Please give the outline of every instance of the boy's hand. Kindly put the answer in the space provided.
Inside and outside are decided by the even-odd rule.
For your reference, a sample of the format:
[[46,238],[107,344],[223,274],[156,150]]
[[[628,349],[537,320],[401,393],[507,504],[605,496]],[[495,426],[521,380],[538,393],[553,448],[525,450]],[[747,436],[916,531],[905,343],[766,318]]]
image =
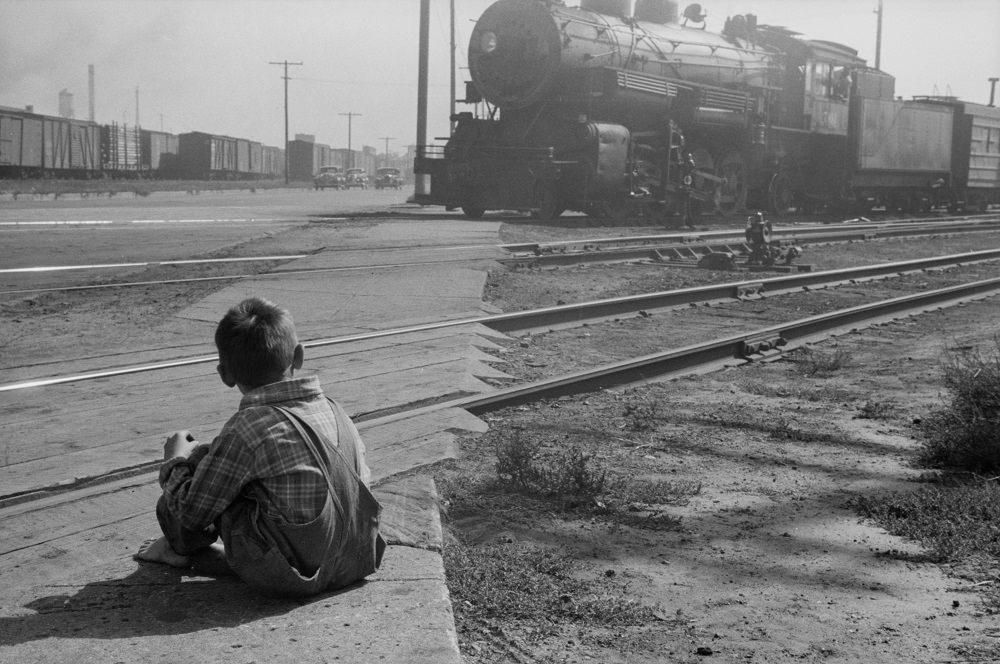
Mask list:
[[167,439],[164,445],[164,459],[167,460],[177,457],[183,457],[188,458],[191,454],[200,444],[188,430],[173,432]]

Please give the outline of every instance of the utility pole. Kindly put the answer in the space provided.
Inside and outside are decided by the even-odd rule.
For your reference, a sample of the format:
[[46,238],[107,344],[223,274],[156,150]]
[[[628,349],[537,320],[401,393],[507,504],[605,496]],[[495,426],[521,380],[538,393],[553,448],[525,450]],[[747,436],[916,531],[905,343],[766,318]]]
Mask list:
[[875,13],[877,14],[877,29],[876,42],[875,65],[875,69],[880,70],[882,33],[883,13],[883,0],[879,0],[878,4],[878,8]]
[[454,117],[456,109],[456,52],[457,48],[456,41],[455,16],[455,4],[454,0],[450,0],[450,45],[451,49],[450,60],[450,110],[449,117],[450,121],[449,128],[450,126],[449,137],[454,133],[455,125]]
[[388,140],[395,140],[395,137],[379,137],[379,140],[385,140],[385,161],[384,166],[389,166]]
[[136,108],[135,119],[135,126],[138,127],[140,126],[139,103],[139,87],[136,87],[135,92],[135,104]]
[[[417,137],[418,158],[421,151],[426,150],[427,136],[428,59],[429,45],[429,26],[430,0],[420,0],[418,59]],[[415,181],[415,196],[430,194],[430,186],[429,177],[425,174],[418,174]]]
[[348,135],[349,168],[354,167],[353,153],[351,147],[352,122],[352,118],[356,116],[361,116],[360,113],[347,112],[345,113],[339,113],[339,115],[348,117],[349,126]]
[[290,79],[288,75],[288,67],[293,66],[302,65],[302,62],[290,62],[286,60],[281,62],[269,62],[269,64],[283,66],[284,70],[283,81],[284,79],[284,135],[285,141],[284,148],[285,184],[289,185],[289,165],[288,142],[288,82]]

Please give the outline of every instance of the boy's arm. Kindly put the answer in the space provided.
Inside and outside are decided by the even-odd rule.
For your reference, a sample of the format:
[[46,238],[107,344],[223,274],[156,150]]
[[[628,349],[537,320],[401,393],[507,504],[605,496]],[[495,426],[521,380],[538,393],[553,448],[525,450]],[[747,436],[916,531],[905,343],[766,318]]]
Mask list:
[[208,446],[202,445],[193,446],[188,452],[188,457],[176,456],[167,461],[160,469],[160,483],[168,508],[187,529],[200,530],[211,524],[239,495],[244,485],[252,479],[253,459],[246,446],[231,432],[225,431]]

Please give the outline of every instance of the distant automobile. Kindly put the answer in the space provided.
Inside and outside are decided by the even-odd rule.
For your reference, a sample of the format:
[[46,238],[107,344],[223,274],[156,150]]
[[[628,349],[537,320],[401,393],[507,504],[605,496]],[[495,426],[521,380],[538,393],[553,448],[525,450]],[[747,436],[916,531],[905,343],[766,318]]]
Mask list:
[[314,188],[320,190],[327,188],[342,189],[346,188],[346,183],[345,176],[340,167],[336,166],[325,166],[320,168],[314,178]]
[[345,185],[347,188],[358,187],[364,189],[368,189],[369,179],[368,173],[363,168],[348,168],[345,175]]
[[399,168],[384,167],[377,169],[374,181],[374,185],[377,190],[385,188],[401,189],[403,183],[403,179]]

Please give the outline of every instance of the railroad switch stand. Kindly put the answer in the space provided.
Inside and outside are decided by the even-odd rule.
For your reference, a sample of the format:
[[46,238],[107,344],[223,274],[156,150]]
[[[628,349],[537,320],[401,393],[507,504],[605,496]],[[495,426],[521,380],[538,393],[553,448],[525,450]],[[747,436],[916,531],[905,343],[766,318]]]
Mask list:
[[792,265],[792,261],[803,253],[798,245],[773,240],[773,229],[770,221],[766,220],[763,212],[759,211],[747,218],[744,249],[740,254],[744,257],[741,261],[736,251],[712,252],[702,257],[698,262],[699,267],[718,270],[733,270],[737,269],[783,271],[810,271],[812,266],[802,265]]

